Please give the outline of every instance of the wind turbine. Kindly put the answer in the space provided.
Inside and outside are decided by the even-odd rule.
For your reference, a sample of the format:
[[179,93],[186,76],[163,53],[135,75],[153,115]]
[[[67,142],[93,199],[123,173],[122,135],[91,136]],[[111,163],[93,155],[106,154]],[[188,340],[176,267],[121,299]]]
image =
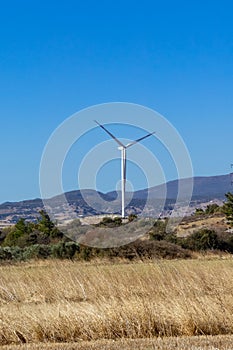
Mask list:
[[154,132],[150,133],[140,138],[125,145],[118,139],[109,131],[102,125],[97,121],[95,119],[95,121],[105,132],[111,136],[119,146],[118,148],[121,152],[121,194],[122,198],[121,203],[122,209],[121,214],[122,218],[125,218],[125,194],[126,176],[126,149],[130,147],[148,137],[156,133]]

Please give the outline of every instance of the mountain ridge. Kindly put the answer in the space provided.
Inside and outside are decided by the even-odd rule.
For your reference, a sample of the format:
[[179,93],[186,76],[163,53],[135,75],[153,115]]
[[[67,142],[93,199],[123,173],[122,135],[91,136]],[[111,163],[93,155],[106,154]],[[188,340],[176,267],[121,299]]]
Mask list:
[[[225,174],[227,175],[203,176],[199,176],[192,178],[186,178],[178,180],[171,180],[166,183],[149,188],[136,191],[132,193],[128,192],[126,194],[126,198],[133,197],[128,205],[128,212],[134,212],[139,215],[143,209],[148,195],[157,202],[165,198],[165,210],[168,209],[166,206],[171,209],[176,200],[179,186],[183,189],[184,194],[188,191],[192,180],[194,185],[191,202],[191,206],[214,200],[224,201],[226,192],[231,192],[233,188],[231,184],[231,174]],[[117,194],[120,195],[116,191],[112,191],[105,193],[91,189],[86,189],[84,190],[74,190],[66,192],[65,195],[68,202],[79,216],[83,216],[103,214],[105,212],[100,209],[93,209],[83,198],[82,194],[91,199],[91,203],[98,202],[99,195],[107,203],[115,200],[120,208],[120,196],[116,201]],[[20,217],[24,217],[29,220],[35,220],[40,210],[43,209],[43,202],[41,198],[36,198],[34,199],[26,200],[15,202],[7,202],[0,204],[0,221],[8,221],[11,223],[15,223]],[[52,198],[58,203],[62,199],[62,195],[58,195]],[[120,212],[117,208],[115,212]],[[165,197],[165,189],[167,193]]]

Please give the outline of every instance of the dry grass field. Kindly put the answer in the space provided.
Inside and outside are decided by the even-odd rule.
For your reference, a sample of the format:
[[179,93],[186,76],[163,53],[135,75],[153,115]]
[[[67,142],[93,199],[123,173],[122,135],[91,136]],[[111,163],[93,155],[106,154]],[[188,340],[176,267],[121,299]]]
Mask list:
[[205,228],[214,230],[217,232],[223,232],[227,230],[228,229],[227,220],[226,220],[224,215],[218,214],[216,215],[217,214],[207,217],[199,217],[191,216],[187,218],[184,219],[177,228],[177,236],[180,237],[186,237],[192,234],[198,230],[204,229]]
[[182,337],[168,337],[164,338],[142,339],[105,340],[74,343],[53,343],[55,344],[49,343],[28,344],[22,345],[13,345],[0,347],[3,350],[71,350],[176,350],[233,350],[233,336],[224,335],[220,336],[204,336]]
[[123,263],[114,263],[98,261],[88,263],[64,261],[43,261],[0,266],[0,343],[3,349],[91,349],[95,350],[106,349],[194,349],[233,349],[233,279],[233,259],[229,257],[208,259],[204,258],[189,260],[159,260],[151,262]]

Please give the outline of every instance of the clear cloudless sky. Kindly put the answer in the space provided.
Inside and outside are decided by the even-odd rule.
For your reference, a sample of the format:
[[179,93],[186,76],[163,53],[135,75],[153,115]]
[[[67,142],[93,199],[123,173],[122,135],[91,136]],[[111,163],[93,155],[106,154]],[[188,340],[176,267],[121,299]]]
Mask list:
[[[230,165],[233,161],[232,143],[233,121],[233,0],[211,0],[117,1],[44,1],[9,0],[1,2],[0,11],[0,155],[1,162],[0,173],[0,202],[26,199],[40,196],[38,179],[41,154],[50,135],[57,126],[70,115],[86,107],[105,102],[122,101],[140,104],[154,109],[166,117],[176,128],[183,138],[189,150],[193,162],[194,174],[204,176],[230,173]],[[75,185],[71,182],[66,185],[67,189],[72,189]]]

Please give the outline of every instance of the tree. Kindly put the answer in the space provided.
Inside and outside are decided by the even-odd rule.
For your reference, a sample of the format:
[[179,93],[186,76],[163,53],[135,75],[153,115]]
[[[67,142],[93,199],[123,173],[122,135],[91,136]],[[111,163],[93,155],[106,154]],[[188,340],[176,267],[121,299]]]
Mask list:
[[32,227],[29,222],[28,224],[23,217],[14,225],[16,226],[12,227],[6,236],[3,242],[3,246],[17,246],[15,245],[21,246],[25,246],[27,243],[29,235],[32,231]]
[[227,200],[224,205],[223,207],[223,211],[226,216],[227,220],[228,220],[228,224],[231,226],[233,226],[233,194],[229,192],[228,193],[224,195],[226,196]]
[[48,214],[43,210],[42,210],[38,213],[40,213],[41,217],[38,221],[38,226],[39,230],[48,235],[51,235],[51,233],[55,226],[53,222],[51,220]]
[[46,235],[53,238],[59,238],[63,237],[63,233],[59,230],[51,220],[48,214],[43,210],[42,210],[38,213],[40,213],[41,217],[38,221],[37,228],[38,226],[39,231],[43,232]]

